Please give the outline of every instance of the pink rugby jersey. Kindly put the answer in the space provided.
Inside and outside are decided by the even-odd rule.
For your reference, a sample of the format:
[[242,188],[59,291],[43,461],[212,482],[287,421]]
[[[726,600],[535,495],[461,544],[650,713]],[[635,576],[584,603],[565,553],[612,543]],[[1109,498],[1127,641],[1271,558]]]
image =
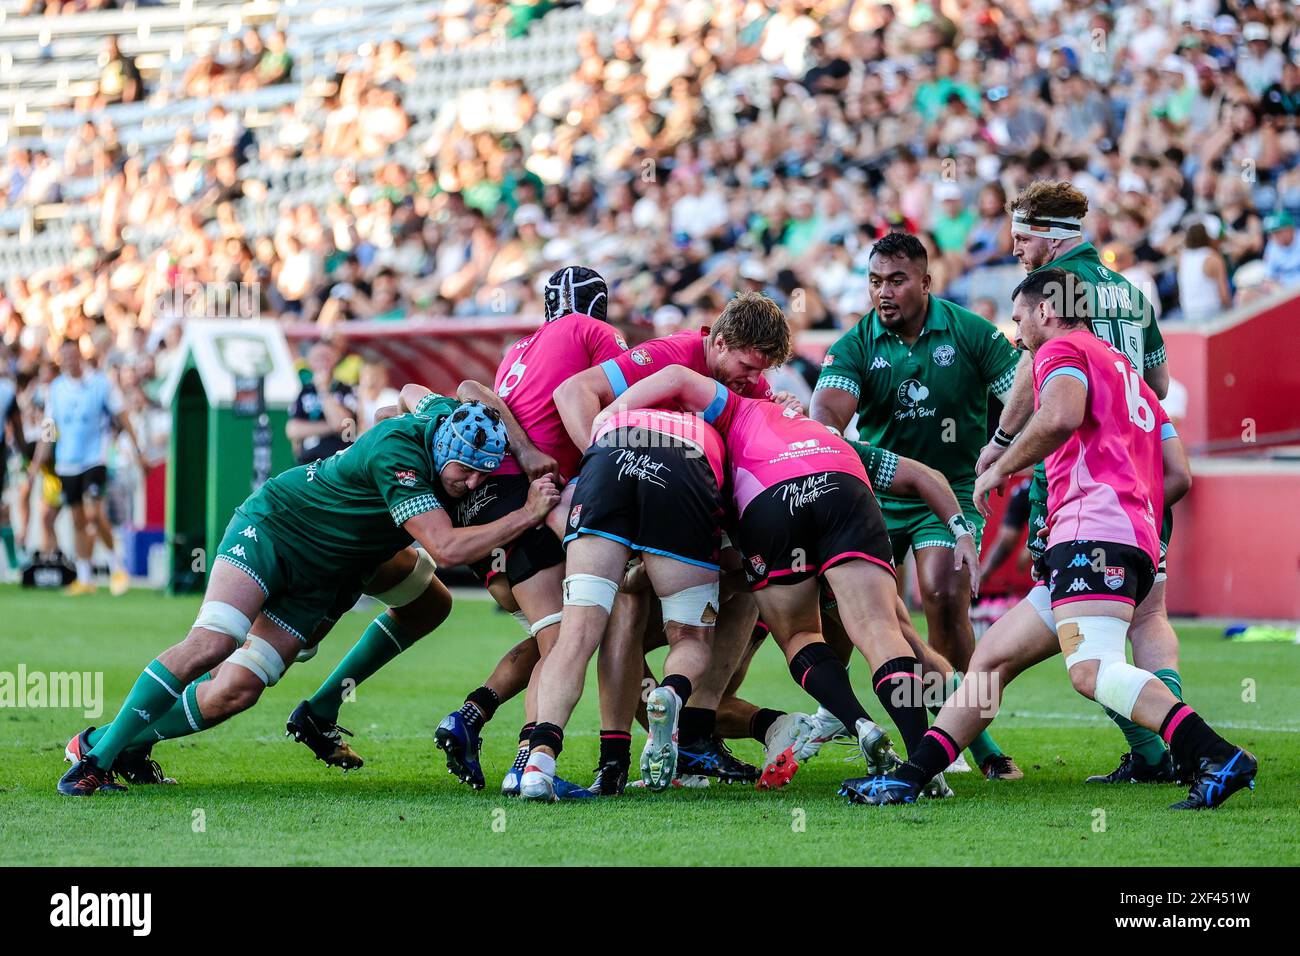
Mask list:
[[[499,366],[495,382],[495,392],[501,397],[533,444],[557,461],[562,479],[568,480],[576,475],[581,455],[570,439],[554,402],[554,392],[569,377],[624,353],[627,344],[610,324],[584,314],[572,313],[543,324],[536,332],[520,340],[508,349]],[[521,470],[513,456],[507,455],[495,474],[520,474]]]
[[1122,354],[1085,329],[1051,340],[1038,349],[1034,362],[1035,406],[1039,404],[1042,387],[1056,376],[1071,376],[1087,387],[1087,405],[1083,423],[1074,434],[1045,460],[1048,485],[1048,547],[1077,540],[1105,541],[1139,547],[1158,565],[1159,555],[1158,531],[1163,507],[1163,462],[1160,443],[1174,429],[1157,398]]
[[[681,365],[707,377],[711,377],[706,360],[706,345],[711,329],[705,327],[698,330],[682,330],[660,338],[650,340],[601,365],[607,377],[616,399],[633,384],[671,365]],[[765,377],[761,375],[757,381],[743,393],[747,397],[765,399],[771,397],[772,391]]]
[[[705,455],[714,475],[716,484],[719,489],[723,487],[725,475],[725,451],[722,438],[701,416],[689,413],[648,408],[619,409],[599,428],[592,442],[597,444],[602,436],[617,428],[638,428],[673,437],[691,445]],[[639,454],[648,454],[636,448],[627,448],[634,458]]]
[[856,477],[870,488],[870,483],[860,458],[850,445],[821,424],[773,402],[740,396],[726,389],[719,383],[714,401],[702,416],[722,435],[728,458],[737,513],[742,515],[750,502],[765,490],[785,481],[825,472],[847,473]]

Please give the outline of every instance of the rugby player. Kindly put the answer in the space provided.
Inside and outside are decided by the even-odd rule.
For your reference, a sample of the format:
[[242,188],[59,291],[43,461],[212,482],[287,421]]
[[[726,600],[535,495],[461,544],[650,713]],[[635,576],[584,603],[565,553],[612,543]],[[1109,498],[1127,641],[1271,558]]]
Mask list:
[[[883,520],[860,456],[848,443],[821,424],[773,403],[744,398],[691,370],[679,367],[664,370],[631,387],[621,397],[617,410],[665,405],[698,411],[724,437],[737,522],[736,540],[760,613],[786,657],[794,679],[845,726],[853,728],[869,767],[889,767],[893,758],[889,736],[871,720],[853,692],[845,668],[823,638],[818,599],[822,580],[836,593],[841,609],[840,619],[852,643],[874,667],[872,685],[910,750],[918,745],[927,725],[919,660],[902,635],[894,613],[897,596],[892,554]],[[971,530],[951,493],[947,492],[954,534],[963,542],[953,550],[969,577],[979,564]],[[935,780],[934,795],[947,795],[941,776]],[[898,459],[881,454],[882,467],[896,467]]]
[[8,363],[4,356],[0,356],[3,363],[0,367],[0,542],[3,546],[8,569],[11,574],[21,572],[21,564],[7,503],[3,497],[8,473],[8,457],[9,447],[6,432],[12,434],[14,448],[22,458],[30,458],[32,452],[26,441],[21,410],[18,401],[18,389],[16,381],[9,375]]
[[1154,394],[1122,353],[1090,333],[1086,313],[1071,306],[1071,273],[1052,267],[1030,273],[1013,294],[1013,317],[1032,360],[1036,410],[1019,438],[976,480],[976,502],[987,509],[987,495],[1009,476],[1044,459],[1048,476],[1047,549],[1042,562],[1048,574],[1023,602],[993,625],[979,643],[965,682],[947,702],[919,748],[893,773],[845,781],[842,792],[855,802],[877,805],[914,802],[931,776],[945,766],[969,738],[995,714],[1005,684],[1032,665],[1063,652],[1073,688],[1160,735],[1179,759],[1196,769],[1187,798],[1172,805],[1173,809],[1216,808],[1237,790],[1253,786],[1258,764],[1253,755],[1227,742],[1151,672],[1126,663],[1125,638],[1130,636],[1135,607],[1150,593],[1159,560],[1158,517],[1167,498],[1178,498],[1190,487],[1190,471],[1174,429]]
[[[1153,309],[1141,291],[1118,273],[1103,267],[1096,248],[1082,237],[1082,222],[1088,211],[1087,197],[1068,182],[1036,181],[1007,205],[1012,219],[1013,251],[1028,273],[1049,267],[1066,269],[1074,277],[1094,334],[1123,353],[1160,400],[1167,395],[1169,379],[1166,351]],[[1165,557],[1173,526],[1172,502],[1166,504],[1160,529],[1161,554],[1154,585],[1134,614],[1135,664],[1153,672],[1179,698],[1182,694],[1177,635],[1167,617]],[[1186,776],[1176,767],[1161,737],[1110,710],[1106,711],[1121,729],[1130,748],[1113,772],[1088,777],[1092,783],[1169,782]],[[1011,395],[1000,419],[998,431],[980,455],[977,471],[981,471],[999,457],[1029,417],[1030,406],[1023,398],[1033,393],[1028,356],[1023,357]],[[1042,465],[1036,467],[1030,491],[1029,547],[1037,566],[1043,554],[1047,485]]]
[[71,596],[95,593],[91,564],[96,538],[102,542],[109,556],[111,592],[119,596],[129,589],[129,577],[115,541],[103,497],[107,488],[107,450],[111,433],[108,424],[115,423],[127,436],[134,455],[143,470],[144,458],[118,390],[102,372],[86,369],[78,343],[65,339],[59,350],[60,373],[49,385],[46,409],[47,418],[53,427],[53,438],[37,446],[30,470],[36,474],[51,457],[63,491],[63,500],[74,516],[76,559],[76,579],[66,590]]
[[722,441],[714,430],[698,417],[672,411],[636,408],[598,419],[579,471],[579,479],[568,511],[563,615],[557,644],[541,667],[538,685],[538,723],[530,738],[530,751],[520,787],[521,799],[554,801],[556,760],[563,748],[563,728],[582,693],[587,664],[603,640],[626,565],[633,554],[640,552],[647,576],[661,605],[669,648],[664,679],[646,698],[649,735],[640,760],[641,779],[652,790],[666,789],[677,775],[679,715],[710,660],[710,641],[719,610],[719,559],[722,509],[720,491],[724,481]]
[[[148,663],[111,725],[76,735],[66,748],[73,765],[58,783],[58,792],[71,796],[90,795],[102,788],[120,788],[113,776],[123,755],[136,763],[140,781],[163,780],[147,753],[153,741],[199,732],[253,705],[266,687],[274,685],[303,648],[315,645],[364,591],[389,605],[332,675],[338,697],[441,623],[450,611],[451,596],[434,575],[436,563],[458,564],[476,560],[543,520],[560,495],[550,475],[534,481],[522,507],[482,527],[455,528],[448,512],[501,464],[508,442],[500,417],[482,405],[433,395],[416,412],[379,422],[348,448],[327,459],[294,468],[268,481],[236,510],[213,561],[204,601],[189,636]],[[290,728],[322,758],[343,765],[338,727],[290,720]]]
[[[874,244],[868,264],[873,310],[829,349],[811,401],[810,417],[843,433],[857,413],[858,436],[863,440],[934,468],[947,478],[964,510],[978,547],[985,520],[970,501],[977,457],[986,440],[988,395],[1007,401],[1020,357],[1012,344],[987,320],[931,293],[927,253],[918,238],[905,233],[889,233]],[[879,498],[896,564],[913,549],[930,642],[959,671],[964,671],[974,646],[968,571],[956,569],[952,558],[953,534],[921,501],[884,493]],[[988,736],[974,742],[972,753],[989,779],[1016,779],[1023,774]]]

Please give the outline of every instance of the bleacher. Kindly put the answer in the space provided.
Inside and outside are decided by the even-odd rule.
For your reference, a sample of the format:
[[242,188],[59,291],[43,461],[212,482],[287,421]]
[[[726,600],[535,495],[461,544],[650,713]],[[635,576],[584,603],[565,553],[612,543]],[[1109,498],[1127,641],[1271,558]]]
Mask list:
[[[316,98],[337,72],[341,59],[383,39],[399,36],[410,50],[434,30],[429,18],[444,9],[446,0],[308,0],[254,0],[245,4],[218,0],[169,0],[150,6],[128,4],[124,9],[57,17],[17,17],[18,0],[0,0],[0,145],[43,150],[59,163],[77,127],[86,121],[109,120],[126,152],[147,162],[170,145],[181,127],[193,129],[196,142],[206,135],[206,118],[216,98],[183,98],[179,89],[182,77],[197,57],[254,26],[273,25],[285,31],[295,66],[291,82],[220,96],[221,104],[240,115],[255,135],[268,128],[272,113],[283,105]],[[490,37],[414,60],[416,75],[402,90],[403,106],[413,122],[410,132],[385,158],[414,163],[439,109],[463,91],[500,79],[522,80],[537,96],[568,77],[579,63],[574,37],[582,29],[597,29],[615,14],[593,15],[575,7],[557,10],[535,23],[528,36],[512,39]],[[0,280],[55,265],[72,254],[71,232],[75,223],[96,221],[101,183],[89,178],[61,181],[63,203],[0,211]],[[252,237],[273,231],[277,211],[283,204],[312,203],[323,209],[340,159],[295,159],[277,168],[254,161],[242,175],[267,180],[269,195],[262,201],[239,200],[235,210]],[[75,99],[94,96],[100,69],[98,59],[107,35],[117,35],[123,52],[134,58],[149,91],[147,101],[112,105],[93,113],[73,109]],[[158,247],[162,237],[145,234],[124,237],[147,253]]]

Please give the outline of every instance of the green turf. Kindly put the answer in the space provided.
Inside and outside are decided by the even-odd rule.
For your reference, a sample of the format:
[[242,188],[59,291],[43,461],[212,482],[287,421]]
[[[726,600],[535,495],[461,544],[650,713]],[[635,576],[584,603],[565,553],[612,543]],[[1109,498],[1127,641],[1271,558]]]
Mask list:
[[[1204,627],[1180,626],[1187,697],[1208,719],[1262,760],[1257,793],[1236,795],[1220,812],[1188,814],[1166,810],[1182,791],[1169,786],[1086,787],[1080,782],[1088,773],[1111,769],[1125,747],[1114,727],[1071,690],[1059,660],[1042,665],[1012,685],[993,732],[1029,775],[1019,783],[988,783],[974,773],[951,777],[956,799],[887,810],[849,806],[834,793],[841,778],[862,773],[831,746],[778,794],[723,787],[544,806],[504,799],[494,790],[514,750],[523,702],[505,704],[487,730],[484,758],[490,789],[473,794],[449,776],[430,739],[433,728],[487,673],[519,633],[516,623],[479,600],[460,600],[448,623],[362,687],[341,716],[367,766],[344,777],[283,736],[284,718],[341,657],[368,620],[358,613],[344,617],[313,662],[295,666],[255,709],[207,733],[158,747],[154,754],[180,787],[134,787],[129,794],[69,800],[54,793],[67,738],[90,722],[76,710],[0,708],[0,859],[9,864],[579,864],[855,864],[1282,865],[1299,863],[1297,785],[1300,781],[1300,648],[1288,645],[1232,645]],[[103,670],[106,721],[149,658],[185,634],[199,602],[144,592],[73,599],[0,587],[0,671]],[[807,710],[812,704],[792,682],[778,652],[770,645],[759,651],[743,695],[765,706]],[[597,721],[593,677],[571,725],[560,771],[586,782],[595,763]],[[852,670],[864,703],[879,712],[861,663]],[[759,745],[741,740],[734,748],[745,759],[758,760]]]

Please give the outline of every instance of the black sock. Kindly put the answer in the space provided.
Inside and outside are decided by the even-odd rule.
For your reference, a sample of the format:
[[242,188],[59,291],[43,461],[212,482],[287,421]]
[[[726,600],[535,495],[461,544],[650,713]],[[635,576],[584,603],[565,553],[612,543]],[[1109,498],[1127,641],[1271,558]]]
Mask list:
[[895,777],[921,788],[936,775],[941,772],[954,760],[960,749],[951,736],[941,729],[934,727],[927,730],[915,748],[909,751],[909,759],[893,773]]
[[885,663],[873,674],[872,683],[878,698],[889,714],[902,737],[909,755],[918,744],[928,728],[928,716],[924,706],[924,686],[919,674],[919,661],[914,657],[898,657]]
[[528,742],[533,731],[537,726],[536,722],[528,722],[523,725],[520,730],[518,739],[521,744]]
[[688,741],[694,742],[710,738],[716,727],[716,710],[689,706],[683,708],[679,720],[679,739],[684,742]]
[[858,720],[867,718],[868,714],[854,694],[846,669],[833,652],[824,642],[814,642],[801,649],[790,662],[790,672],[795,681],[820,704],[832,713],[852,733]]
[[535,727],[529,739],[530,750],[543,746],[550,748],[558,758],[563,748],[563,729],[556,725],[540,721]]
[[671,674],[666,676],[660,684],[660,686],[671,687],[678,695],[683,705],[685,705],[691,696],[693,690],[691,681],[683,675],[677,674]]
[[1160,733],[1167,743],[1176,761],[1195,764],[1205,756],[1219,762],[1230,759],[1236,748],[1221,737],[1188,705],[1178,701],[1170,710],[1162,721]]
[[630,765],[631,735],[629,732],[601,729],[600,734],[600,752],[599,761],[602,766],[613,761],[625,766]]
[[766,735],[772,724],[785,713],[761,707],[752,715],[749,727],[750,737],[762,745],[766,743]]
[[472,730],[478,730],[493,717],[500,703],[498,695],[490,688],[486,686],[481,686],[470,693],[466,698],[460,712]]

